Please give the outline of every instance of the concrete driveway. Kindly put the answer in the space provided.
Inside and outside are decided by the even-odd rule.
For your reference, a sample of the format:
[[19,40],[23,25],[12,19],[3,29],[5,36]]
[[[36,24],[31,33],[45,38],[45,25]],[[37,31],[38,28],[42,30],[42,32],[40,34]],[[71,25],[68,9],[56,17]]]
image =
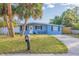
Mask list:
[[68,53],[66,54],[62,54],[65,55],[78,55],[79,57],[79,38],[77,38],[67,35],[52,35],[62,42],[68,47]]

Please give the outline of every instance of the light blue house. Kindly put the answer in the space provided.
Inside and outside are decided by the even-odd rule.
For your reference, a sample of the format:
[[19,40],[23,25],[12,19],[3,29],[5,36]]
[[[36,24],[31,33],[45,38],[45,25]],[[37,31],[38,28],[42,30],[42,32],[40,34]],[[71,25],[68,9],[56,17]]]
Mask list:
[[33,34],[62,34],[62,26],[60,25],[47,24],[41,23],[29,23],[28,25],[27,23],[26,29],[27,33],[30,29],[30,33]]

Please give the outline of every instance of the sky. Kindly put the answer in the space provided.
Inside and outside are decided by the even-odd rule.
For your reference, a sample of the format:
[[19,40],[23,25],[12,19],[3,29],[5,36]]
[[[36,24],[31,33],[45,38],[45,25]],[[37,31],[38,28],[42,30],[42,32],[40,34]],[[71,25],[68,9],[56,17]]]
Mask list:
[[62,5],[62,3],[58,4],[59,3],[55,4],[57,3],[54,4],[50,3],[44,3],[42,9],[43,11],[43,15],[41,19],[33,20],[35,19],[30,18],[28,22],[30,23],[34,22],[35,23],[49,23],[50,21],[49,20],[54,18],[55,16],[59,16],[65,11],[68,9],[75,7],[71,4],[67,4],[63,3]]

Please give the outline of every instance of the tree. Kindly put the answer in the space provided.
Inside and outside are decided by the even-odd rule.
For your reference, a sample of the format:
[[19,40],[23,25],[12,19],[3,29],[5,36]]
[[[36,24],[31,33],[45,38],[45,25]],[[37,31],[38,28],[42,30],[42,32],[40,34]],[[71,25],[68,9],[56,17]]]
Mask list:
[[26,4],[22,3],[24,4],[18,4],[17,9],[16,7],[16,12],[15,12],[19,17],[20,19],[25,18],[25,22],[23,26],[23,29],[22,29],[24,33],[25,29],[27,22],[29,19],[31,17],[36,20],[37,18],[41,18],[42,14],[42,4],[41,3],[35,4],[37,3],[24,3]]
[[1,15],[4,19],[4,22],[5,20],[7,25],[8,31],[9,33],[7,34],[10,34],[9,29],[10,29],[9,24],[9,22],[7,12],[7,4],[3,4],[5,3],[1,4],[0,5],[0,17]]
[[[12,17],[13,15],[12,14],[17,14],[18,15],[20,19],[25,18],[26,20],[25,19],[25,24],[23,26],[23,31],[25,31],[25,27],[29,18],[32,17],[34,19],[41,18],[42,14],[42,4],[28,3],[19,4],[16,6],[15,4],[15,7],[13,6],[9,3],[10,4],[0,4],[0,6],[3,6],[1,8],[3,9],[0,9],[1,12],[2,10],[2,13],[1,13],[4,17],[5,20],[6,18],[7,26],[9,31],[9,35],[13,37],[14,37],[13,26],[12,21]],[[7,8],[6,9],[6,7],[7,7]],[[12,13],[12,12],[13,12],[14,13]]]
[[6,20],[7,29],[8,27],[8,32],[9,36],[14,37],[14,33],[13,28],[14,27],[13,24],[14,24],[12,18],[13,14],[12,16],[13,12],[12,14],[12,6],[9,2],[9,4],[2,3],[4,4],[0,4],[0,17],[1,15],[4,19],[3,25]]
[[77,19],[76,22],[79,22],[79,7],[75,6],[77,7],[74,7],[73,9],[75,13],[77,18],[75,19]]
[[8,12],[8,14],[9,18],[8,16],[9,22],[9,27],[10,25],[9,33],[11,37],[14,37],[15,33],[14,34],[13,27],[14,27],[12,21],[12,7],[10,3],[7,4],[8,10],[7,8]]
[[60,16],[55,16],[54,19],[50,19],[50,24],[62,25],[61,24],[62,20]]
[[63,12],[62,17],[62,24],[66,26],[72,26],[72,23],[76,22],[76,17],[77,19],[76,14],[73,10],[69,9],[68,10]]
[[75,11],[73,10],[75,9],[67,9],[67,10],[63,12],[61,16],[55,16],[55,18],[50,20],[50,23],[55,24],[61,25],[59,24],[61,24],[65,26],[72,26],[73,23],[77,22],[77,20],[78,16],[77,16]]

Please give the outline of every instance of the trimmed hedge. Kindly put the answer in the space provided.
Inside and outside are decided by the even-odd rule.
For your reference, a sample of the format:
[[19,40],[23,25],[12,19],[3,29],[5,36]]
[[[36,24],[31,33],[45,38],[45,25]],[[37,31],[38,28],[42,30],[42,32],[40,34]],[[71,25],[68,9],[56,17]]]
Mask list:
[[63,27],[62,32],[63,30],[63,34],[71,34],[71,27]]

